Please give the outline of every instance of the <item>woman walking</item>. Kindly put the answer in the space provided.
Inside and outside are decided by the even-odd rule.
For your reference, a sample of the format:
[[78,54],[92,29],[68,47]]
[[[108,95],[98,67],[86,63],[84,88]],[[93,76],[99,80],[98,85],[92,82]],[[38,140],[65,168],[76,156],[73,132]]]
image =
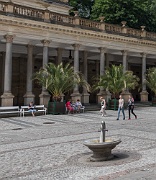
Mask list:
[[102,116],[106,116],[106,110],[105,112],[106,106],[106,102],[104,98],[102,97],[100,98],[101,102],[101,108],[100,112],[102,113]]
[[131,113],[135,116],[135,119],[137,119],[137,115],[133,112],[134,108],[134,100],[132,96],[130,95],[129,97],[128,104],[129,118],[128,120],[131,120],[131,115],[130,117]]
[[120,115],[120,111],[122,111],[123,116],[123,120],[125,120],[124,106],[124,98],[123,100],[122,95],[120,95],[119,98],[118,112],[118,114],[117,120],[119,120]]

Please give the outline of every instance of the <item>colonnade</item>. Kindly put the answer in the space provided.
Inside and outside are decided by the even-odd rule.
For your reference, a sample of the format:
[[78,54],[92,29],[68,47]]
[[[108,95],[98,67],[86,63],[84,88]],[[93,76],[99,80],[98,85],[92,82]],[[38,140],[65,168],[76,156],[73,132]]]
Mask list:
[[[4,79],[3,86],[4,88],[3,93],[1,96],[1,106],[9,106],[13,105],[13,99],[14,97],[11,91],[12,77],[12,49],[13,41],[15,36],[11,35],[5,35],[4,38],[6,41],[6,53],[5,57],[4,74]],[[27,44],[27,52],[28,56],[27,61],[27,73],[26,88],[26,92],[24,96],[24,104],[28,104],[30,101],[34,101],[35,96],[32,92],[32,79],[31,79],[33,72],[33,47],[35,47],[31,44]],[[148,101],[148,93],[146,90],[146,85],[144,84],[146,69],[146,62],[147,54],[145,53],[141,53],[142,57],[142,92],[140,93],[141,97],[141,101]],[[78,86],[75,86],[71,95],[72,99],[81,99],[81,101],[85,104],[89,104],[89,94],[86,89],[87,88],[83,88],[83,92],[84,93],[80,94]],[[107,67],[109,63],[106,58],[107,54],[107,49],[103,47],[99,47],[100,61],[100,75],[104,75],[105,71],[105,64]],[[74,55],[74,71],[77,72],[79,71],[79,54],[80,44],[75,44],[73,45]],[[41,42],[43,46],[43,68],[48,62],[48,52],[49,46],[51,42],[48,40],[42,40]],[[88,52],[84,50],[83,54],[83,58],[82,56],[83,62],[84,76],[87,81],[88,77]],[[40,104],[44,104],[47,106],[50,96],[46,89],[42,87],[42,91],[40,95],[39,94],[40,100]],[[121,53],[122,53],[123,61],[123,72],[125,72],[128,68],[128,59],[127,61],[128,51],[126,50],[122,50]],[[58,47],[57,52],[57,61],[58,65],[62,60],[63,56],[62,55],[63,49]],[[97,95],[98,97],[101,96],[105,96],[109,95],[109,92],[104,90],[102,87]],[[123,92],[123,96],[129,94],[129,92]]]

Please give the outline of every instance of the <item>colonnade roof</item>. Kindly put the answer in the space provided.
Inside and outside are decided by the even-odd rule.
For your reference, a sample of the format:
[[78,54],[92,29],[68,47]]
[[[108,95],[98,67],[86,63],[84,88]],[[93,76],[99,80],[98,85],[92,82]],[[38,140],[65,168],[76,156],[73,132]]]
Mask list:
[[[99,48],[101,47],[106,49],[107,53],[113,54],[120,55],[122,50],[126,50],[130,56],[134,56],[141,57],[140,53],[147,53],[149,58],[156,58],[155,52],[156,44],[156,34],[152,33],[146,32],[145,27],[141,27],[140,30],[129,28],[125,26],[125,22],[120,26],[105,23],[102,17],[100,22],[91,21],[89,20],[83,19],[75,15],[75,17],[64,14],[53,12],[52,10],[44,9],[40,9],[33,7],[29,7],[15,3],[7,4],[8,1],[2,0],[4,1],[0,1],[1,6],[0,11],[0,32],[1,50],[5,44],[6,40],[4,39],[4,35],[9,34],[15,36],[13,41],[14,47],[20,47],[16,49],[18,50],[22,49],[26,44],[31,44],[39,48],[44,46],[41,42],[42,39],[50,41],[49,46],[51,48],[62,48],[69,52],[69,50],[73,50],[73,44],[80,44],[80,51],[88,51],[94,53],[93,57],[99,54]],[[15,2],[20,0],[14,0]]]

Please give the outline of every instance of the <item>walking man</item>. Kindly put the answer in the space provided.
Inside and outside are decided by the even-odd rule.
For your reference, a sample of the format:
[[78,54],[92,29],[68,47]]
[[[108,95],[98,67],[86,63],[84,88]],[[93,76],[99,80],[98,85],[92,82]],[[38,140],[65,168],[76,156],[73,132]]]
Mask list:
[[120,111],[122,111],[123,116],[123,120],[125,120],[124,106],[124,98],[123,100],[122,95],[120,95],[119,98],[118,112],[118,114],[117,120],[119,120],[120,115]]

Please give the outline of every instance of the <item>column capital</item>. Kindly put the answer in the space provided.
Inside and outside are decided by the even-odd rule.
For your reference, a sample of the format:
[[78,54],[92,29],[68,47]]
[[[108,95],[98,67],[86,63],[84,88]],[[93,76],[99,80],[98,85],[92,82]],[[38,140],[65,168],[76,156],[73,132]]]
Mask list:
[[101,50],[100,51],[100,53],[107,53],[107,48],[103,47],[101,47],[97,49]]
[[34,46],[34,45],[29,43],[29,44],[26,45],[27,48],[33,48]]
[[143,53],[140,53],[142,57],[142,58],[146,58],[147,57],[147,53],[145,52],[141,52]]
[[6,34],[5,36],[4,34],[4,38],[5,38],[7,43],[12,43],[14,38],[15,38],[15,35]]
[[62,52],[63,50],[64,49],[59,47],[55,49],[58,50],[56,51]]
[[44,46],[48,47],[51,42],[52,41],[48,40],[44,39],[46,40],[41,40],[41,42],[43,45]]
[[121,50],[122,55],[125,56],[128,54],[128,50]]
[[75,44],[71,45],[74,47],[74,50],[79,50],[80,46],[80,44]]

